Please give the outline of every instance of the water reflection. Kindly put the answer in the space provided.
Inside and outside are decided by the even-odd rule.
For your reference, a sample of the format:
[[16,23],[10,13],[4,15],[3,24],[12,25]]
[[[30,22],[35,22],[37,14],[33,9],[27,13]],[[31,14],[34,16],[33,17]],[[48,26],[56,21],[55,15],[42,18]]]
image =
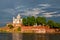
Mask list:
[[10,33],[0,33],[0,40],[12,40],[12,34]]
[[23,36],[23,40],[60,40],[60,34],[33,34],[27,33],[29,34],[24,33]]
[[[24,34],[19,33],[15,34],[16,33],[0,33],[0,40],[17,40],[17,39],[20,40],[60,40],[60,34],[42,34],[30,33],[22,33]],[[13,38],[14,38],[15,39],[13,39]]]

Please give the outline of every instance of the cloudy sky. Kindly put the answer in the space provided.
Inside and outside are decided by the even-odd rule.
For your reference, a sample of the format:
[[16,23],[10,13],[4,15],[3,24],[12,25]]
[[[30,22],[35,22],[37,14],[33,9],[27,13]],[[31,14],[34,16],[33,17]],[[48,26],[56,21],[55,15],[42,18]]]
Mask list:
[[60,16],[60,0],[0,0],[0,24],[5,23],[11,21],[12,21],[12,17],[18,15],[16,14],[20,14],[23,18],[23,16],[36,16],[34,17],[41,16],[46,17],[48,19],[55,20],[53,21],[60,22],[60,18],[59,20]]

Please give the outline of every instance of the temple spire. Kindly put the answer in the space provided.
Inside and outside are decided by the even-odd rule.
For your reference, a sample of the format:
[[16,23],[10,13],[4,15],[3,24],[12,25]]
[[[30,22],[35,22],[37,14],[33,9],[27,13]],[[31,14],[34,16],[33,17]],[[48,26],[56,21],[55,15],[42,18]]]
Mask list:
[[14,16],[13,19],[13,24],[17,26],[21,24],[22,22],[22,20],[20,14],[18,14],[16,18]]
[[19,13],[17,16],[17,19],[20,19],[21,17]]

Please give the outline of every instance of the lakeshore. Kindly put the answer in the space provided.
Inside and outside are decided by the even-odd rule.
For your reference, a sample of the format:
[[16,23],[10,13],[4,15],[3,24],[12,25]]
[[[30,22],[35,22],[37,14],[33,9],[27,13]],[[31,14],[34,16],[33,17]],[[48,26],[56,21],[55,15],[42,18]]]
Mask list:
[[14,27],[13,29],[9,29],[6,25],[5,27],[0,28],[0,32],[13,33],[40,33],[44,34],[49,33],[49,34],[60,33],[60,29],[54,29],[50,28],[47,26],[38,26],[34,27],[36,26],[30,26],[32,27],[28,26],[23,26],[19,28],[21,28],[18,32],[17,28],[18,30],[18,27]]
[[[10,22],[6,24],[6,26],[5,27],[2,27],[0,28],[0,32],[9,32],[9,33],[60,33],[60,28],[59,28],[60,27],[58,23],[57,24],[54,22],[50,20],[50,21],[48,21],[48,25],[46,25],[46,18],[43,17],[37,17],[36,19],[34,16],[28,17],[27,18],[21,18],[20,14],[17,15],[17,17],[13,17],[13,22]],[[56,27],[57,26],[58,28],[50,28],[50,27]],[[52,24],[54,24],[53,26]],[[49,25],[50,25],[50,26]],[[59,27],[58,27],[59,26]]]
[[[60,28],[50,28],[51,26],[55,26],[55,25],[51,25],[51,26],[47,25],[44,24],[42,25],[42,23],[46,23],[42,21],[44,19],[45,20],[45,18],[39,17],[37,18],[38,20],[37,20],[39,23],[35,23],[35,21],[34,21],[35,19],[33,20],[32,19],[26,19],[26,20],[25,19],[24,20],[20,18],[20,15],[17,16],[17,18],[13,17],[13,22],[10,22],[6,24],[6,26],[0,28],[0,33],[2,34],[0,36],[2,36],[2,38],[0,38],[0,40],[55,40],[55,39],[52,39],[55,38],[55,35],[57,39],[56,40],[59,40],[59,38],[58,37],[60,37],[60,36],[57,36],[60,35]],[[40,18],[41,18],[42,23],[40,24]],[[51,24],[51,21],[48,22],[49,24]],[[28,22],[26,23],[26,20],[27,20]],[[4,36],[4,39],[3,39]],[[27,17],[27,18],[29,18]],[[28,24],[26,25],[26,24]],[[34,17],[33,17],[34,18]],[[39,18],[39,19],[38,18]],[[53,36],[53,37],[52,36]],[[52,37],[52,38],[51,38]]]

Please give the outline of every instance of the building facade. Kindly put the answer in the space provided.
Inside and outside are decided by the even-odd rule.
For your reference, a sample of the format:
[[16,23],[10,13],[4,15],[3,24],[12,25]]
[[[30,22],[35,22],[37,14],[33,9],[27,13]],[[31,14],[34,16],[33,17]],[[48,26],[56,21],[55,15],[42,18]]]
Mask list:
[[14,16],[13,19],[13,25],[16,26],[20,26],[22,24],[22,20],[20,14],[18,14],[16,18]]

